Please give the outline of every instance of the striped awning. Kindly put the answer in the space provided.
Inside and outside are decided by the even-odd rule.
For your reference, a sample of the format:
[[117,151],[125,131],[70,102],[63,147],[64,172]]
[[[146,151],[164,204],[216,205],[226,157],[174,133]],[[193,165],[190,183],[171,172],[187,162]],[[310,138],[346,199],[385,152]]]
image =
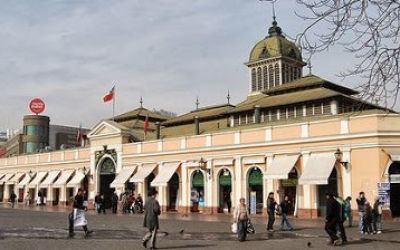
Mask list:
[[34,178],[29,184],[28,187],[31,188],[36,188],[37,185],[39,185],[47,174],[49,172],[38,172]]
[[77,170],[76,172],[75,170],[75,174],[71,180],[67,183],[67,187],[75,187],[80,186],[82,181],[85,177],[85,174],[81,171]]
[[176,171],[181,163],[179,162],[175,162],[173,163],[165,163],[160,167],[159,168],[158,174],[155,178],[151,183],[151,186],[155,187],[156,186],[167,186],[169,181]]
[[302,174],[299,179],[299,184],[305,184],[324,185],[328,184],[328,180],[332,172],[336,162],[336,159],[333,151],[332,153],[328,153],[312,154],[307,163]]
[[127,168],[122,169],[117,175],[113,182],[110,185],[111,188],[124,187],[125,185],[125,184],[133,174],[136,169],[136,165],[135,167]]
[[7,185],[11,185],[19,183],[19,181],[20,181],[22,177],[25,173],[18,172],[20,173],[17,173],[11,178],[7,181],[6,182]]
[[9,173],[5,174],[5,176],[1,179],[1,183],[2,185],[5,181],[6,182],[14,176],[14,173]]
[[147,164],[143,164],[135,174],[129,181],[129,182],[142,183],[143,183],[148,176],[153,172],[157,165],[156,163],[149,163]]
[[32,178],[28,172],[27,174],[25,174],[24,178],[18,183],[17,187],[21,188],[28,184],[31,180]]
[[62,170],[61,176],[54,182],[53,187],[61,187],[67,184],[68,181],[72,175],[75,170],[64,170],[63,172]]
[[50,171],[46,178],[44,180],[40,185],[41,188],[43,188],[47,187],[52,184],[53,184],[53,183],[59,174],[61,172],[58,170],[54,171]]

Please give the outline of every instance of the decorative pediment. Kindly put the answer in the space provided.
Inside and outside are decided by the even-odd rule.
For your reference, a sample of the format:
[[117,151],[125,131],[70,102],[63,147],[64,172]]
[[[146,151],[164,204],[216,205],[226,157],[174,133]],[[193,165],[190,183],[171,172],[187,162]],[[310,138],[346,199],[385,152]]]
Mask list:
[[114,122],[105,120],[99,123],[92,129],[88,135],[88,138],[103,137],[114,136],[123,134],[123,130]]

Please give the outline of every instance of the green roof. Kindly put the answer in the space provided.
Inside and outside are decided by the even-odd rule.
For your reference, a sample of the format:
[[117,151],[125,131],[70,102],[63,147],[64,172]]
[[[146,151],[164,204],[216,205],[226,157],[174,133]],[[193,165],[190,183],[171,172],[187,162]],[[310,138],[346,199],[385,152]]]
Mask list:
[[184,123],[193,122],[195,117],[197,116],[200,120],[204,120],[225,116],[228,111],[232,110],[235,106],[230,104],[222,104],[224,105],[219,105],[209,106],[197,109],[185,114],[172,118],[162,123],[162,125],[167,126],[171,126],[176,124],[180,124]]

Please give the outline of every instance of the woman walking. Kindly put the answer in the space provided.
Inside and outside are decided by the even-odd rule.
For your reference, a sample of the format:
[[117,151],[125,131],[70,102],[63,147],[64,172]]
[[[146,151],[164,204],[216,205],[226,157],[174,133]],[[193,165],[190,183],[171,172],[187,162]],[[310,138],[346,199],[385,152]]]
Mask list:
[[236,206],[234,211],[233,216],[234,223],[237,223],[237,228],[238,240],[242,242],[246,240],[247,234],[247,228],[248,224],[249,216],[247,208],[245,201],[245,198],[240,198],[240,203]]

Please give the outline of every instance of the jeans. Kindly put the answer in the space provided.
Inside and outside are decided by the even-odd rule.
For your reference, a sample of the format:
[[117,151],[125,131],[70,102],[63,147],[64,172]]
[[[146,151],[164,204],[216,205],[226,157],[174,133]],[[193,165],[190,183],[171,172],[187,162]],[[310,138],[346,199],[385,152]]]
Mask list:
[[287,227],[290,230],[294,229],[293,228],[289,222],[288,219],[287,214],[283,213],[282,214],[281,229],[282,231],[284,228],[285,222]]
[[149,232],[147,232],[143,239],[143,242],[147,243],[150,239],[150,248],[155,248],[156,240],[157,230],[156,228],[152,230],[149,230]]
[[373,224],[373,230],[374,232],[381,231],[382,229],[382,215],[374,215],[373,218],[372,222]]
[[274,211],[268,211],[268,217],[267,230],[273,230],[273,226],[275,221],[275,215]]
[[245,241],[247,236],[247,220],[239,220],[237,224],[238,224],[238,230],[237,228],[238,237],[239,241]]
[[353,220],[352,216],[352,212],[350,211],[346,211],[346,216],[348,220],[348,226],[351,227],[352,227],[352,220]]
[[358,228],[360,232],[363,232],[364,230],[363,226],[364,224],[364,220],[365,212],[360,212],[359,210],[358,215],[359,213],[359,219]]

